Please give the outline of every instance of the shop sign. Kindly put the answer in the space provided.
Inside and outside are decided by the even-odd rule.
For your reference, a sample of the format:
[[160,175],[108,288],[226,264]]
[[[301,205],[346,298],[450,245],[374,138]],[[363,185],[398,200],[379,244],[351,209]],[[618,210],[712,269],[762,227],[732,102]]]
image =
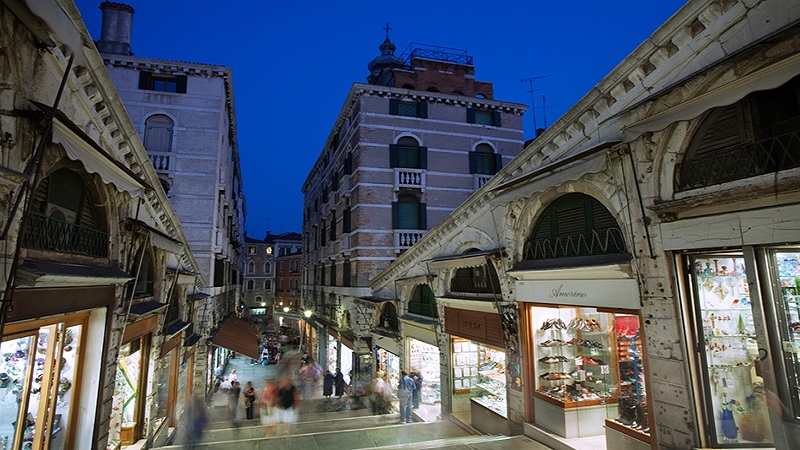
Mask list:
[[603,279],[599,280],[528,280],[516,282],[517,294],[519,301],[548,304],[595,307],[605,307],[636,310],[641,309],[638,288],[635,280],[629,279]]
[[489,344],[503,349],[504,345],[503,331],[499,315],[451,308],[445,308],[445,332],[449,334],[474,340],[485,344]]

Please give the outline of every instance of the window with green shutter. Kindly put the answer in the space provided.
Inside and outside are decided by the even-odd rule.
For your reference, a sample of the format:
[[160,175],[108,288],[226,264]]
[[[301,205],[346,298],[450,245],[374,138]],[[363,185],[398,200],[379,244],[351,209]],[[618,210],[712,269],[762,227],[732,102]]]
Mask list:
[[421,147],[416,139],[407,136],[399,139],[397,144],[390,145],[390,167],[395,168],[406,168],[427,169],[427,147]]
[[479,124],[484,125],[497,127],[501,127],[501,118],[500,111],[494,110],[487,110],[471,108],[467,108],[466,115],[467,113],[467,123]]
[[390,99],[390,109],[389,111],[391,115],[396,115],[406,117],[423,118],[427,118],[427,102],[423,100],[416,101],[410,100]]
[[433,293],[427,285],[420,285],[416,287],[408,304],[408,312],[411,313],[434,318],[436,317],[436,311]]
[[477,174],[481,174],[494,175],[502,166],[502,155],[498,154],[495,154],[493,148],[487,144],[479,144],[476,148],[474,152],[470,152],[469,156],[470,160],[470,173]]
[[426,219],[426,204],[420,203],[416,197],[412,195],[404,194],[398,197],[398,201],[392,204],[393,220],[393,228],[405,230],[423,230],[427,228]]

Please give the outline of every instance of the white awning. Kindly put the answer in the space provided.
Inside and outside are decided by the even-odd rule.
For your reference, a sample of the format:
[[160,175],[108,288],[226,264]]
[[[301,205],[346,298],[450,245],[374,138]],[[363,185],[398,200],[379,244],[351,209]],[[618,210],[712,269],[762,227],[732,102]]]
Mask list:
[[623,134],[626,142],[630,142],[642,134],[647,132],[660,131],[675,122],[693,119],[709,109],[734,104],[749,94],[757,91],[773,89],[784,84],[800,73],[800,53],[776,64],[737,79],[705,94],[694,96],[690,99],[658,113],[624,127]]
[[145,188],[141,181],[125,170],[119,162],[114,161],[103,151],[94,147],[95,143],[89,142],[77,134],[66,125],[57,120],[53,124],[53,142],[61,144],[70,159],[81,163],[87,171],[99,175],[104,182],[114,186],[119,192],[127,192],[133,197],[139,197],[143,195]]

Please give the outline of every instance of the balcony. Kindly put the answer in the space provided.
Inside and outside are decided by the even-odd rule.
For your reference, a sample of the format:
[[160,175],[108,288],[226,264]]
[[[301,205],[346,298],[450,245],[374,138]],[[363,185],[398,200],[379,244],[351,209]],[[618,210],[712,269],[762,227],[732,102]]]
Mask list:
[[173,166],[174,156],[171,152],[148,152],[149,157],[157,173],[167,173],[173,170]]
[[426,181],[425,169],[399,168],[394,168],[394,180],[395,190],[398,190],[402,188],[408,188],[425,189]]
[[394,230],[394,236],[395,252],[399,253],[411,247],[425,234],[426,230]]
[[492,178],[492,175],[478,174],[474,174],[474,189],[477,190],[481,188],[487,182]]
[[76,225],[35,213],[31,213],[23,238],[23,246],[28,248],[61,252],[96,257],[106,257],[108,253],[108,245],[109,239],[108,234],[100,231]]

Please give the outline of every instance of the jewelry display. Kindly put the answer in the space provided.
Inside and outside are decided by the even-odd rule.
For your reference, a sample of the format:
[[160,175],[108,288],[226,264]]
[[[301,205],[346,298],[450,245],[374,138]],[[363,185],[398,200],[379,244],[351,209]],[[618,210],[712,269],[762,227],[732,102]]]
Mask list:
[[[776,289],[776,306],[782,351],[782,358],[786,366],[787,373],[792,374],[788,378],[788,384],[793,395],[790,396],[791,409],[794,417],[800,416],[800,252],[775,252],[773,258],[773,264],[776,269],[779,285]],[[743,405],[749,405],[746,400]],[[744,439],[744,430],[741,435]]]
[[441,401],[440,386],[440,373],[439,348],[435,346],[411,338],[410,343],[410,368],[417,368],[421,370],[424,382],[420,394],[420,399],[421,403],[430,404],[436,404]]
[[460,338],[453,338],[453,366],[454,394],[470,394],[472,400],[497,413],[504,417],[507,417],[506,392],[506,370],[505,351]]

